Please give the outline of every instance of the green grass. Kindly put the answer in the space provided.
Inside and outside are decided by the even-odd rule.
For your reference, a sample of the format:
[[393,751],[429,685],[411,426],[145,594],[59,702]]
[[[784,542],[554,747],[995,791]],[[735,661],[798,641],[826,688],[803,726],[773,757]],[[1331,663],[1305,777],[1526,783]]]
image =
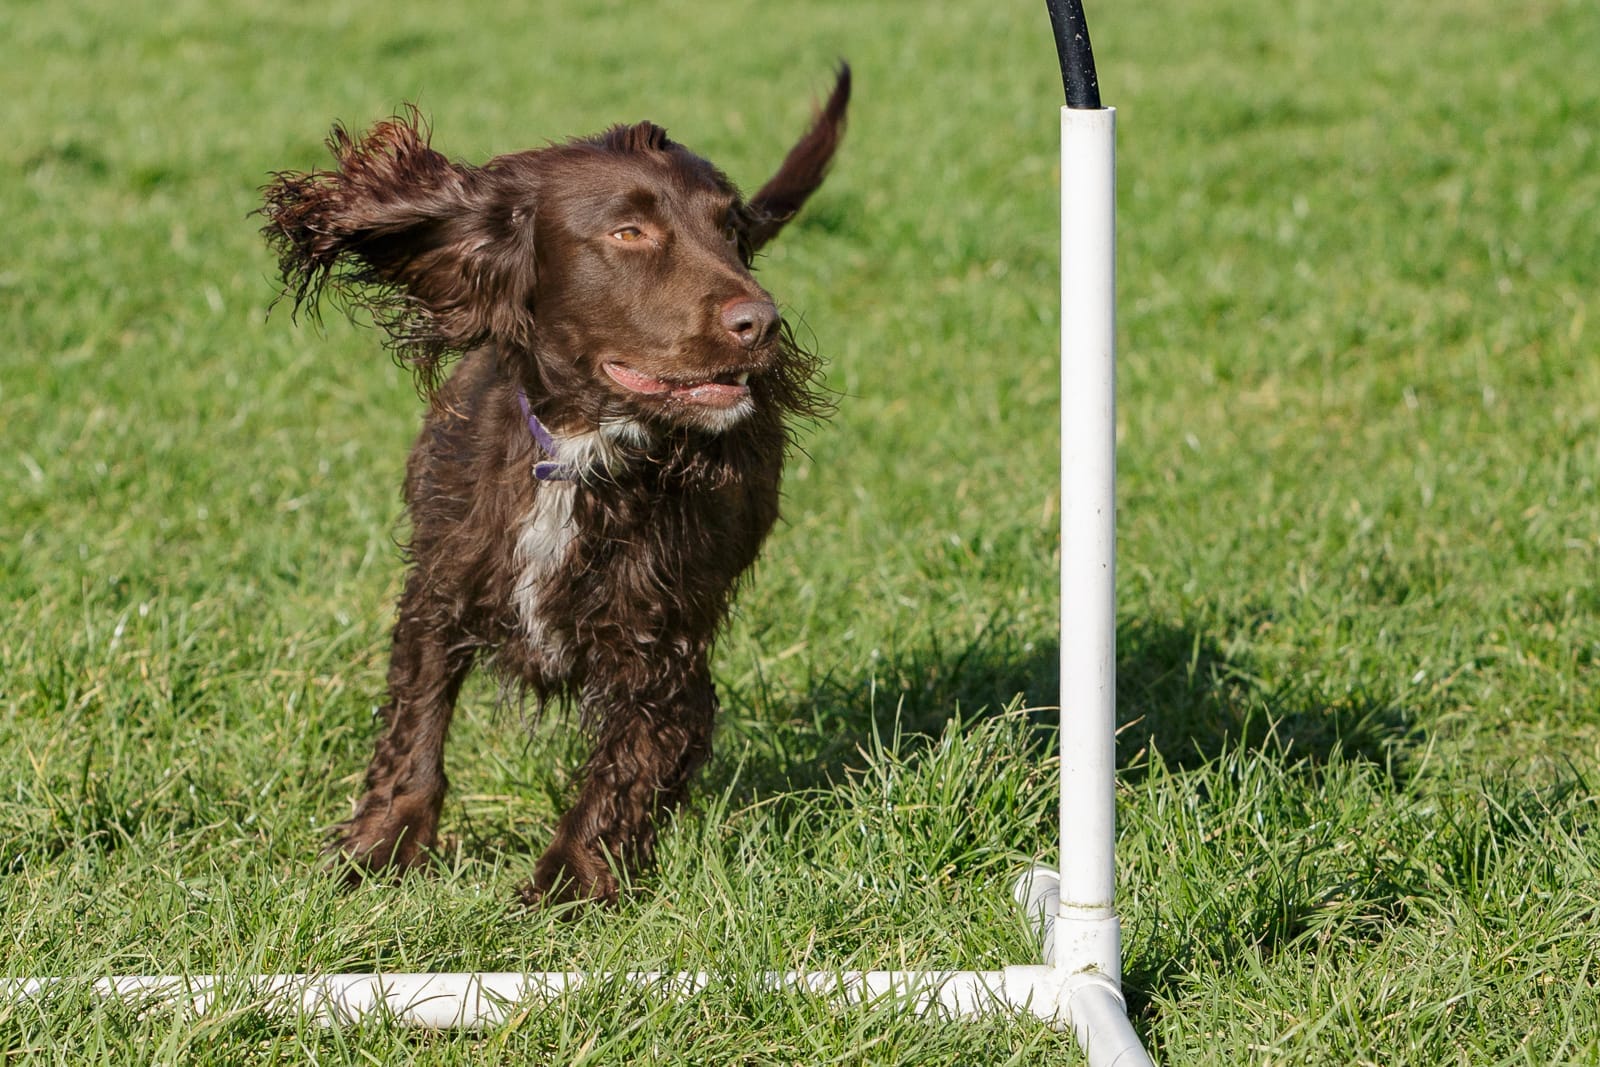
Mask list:
[[[0,11],[8,58],[0,72],[0,798],[0,977],[166,972],[692,968],[728,976],[689,1002],[596,988],[483,1035],[416,1034],[379,1023],[339,1032],[272,1020],[241,994],[205,1018],[59,1000],[0,1007],[0,1056],[10,1062],[1076,1063],[1072,1040],[1025,1019],[954,1025],[761,995],[754,976],[769,968],[998,967],[1037,959],[1006,887],[1029,860],[1052,857],[1055,794],[1048,722],[1056,659],[1056,68],[1042,5],[664,3],[386,5],[9,1]],[[1128,995],[1144,1041],[1166,1063],[1600,1064],[1600,491],[1600,213],[1600,17],[1589,2],[1222,3],[1091,8],[1104,89],[1120,123],[1121,874]],[[786,512],[716,660],[726,713],[704,787],[620,912],[567,923],[508,908],[570,790],[582,744],[560,720],[531,726],[484,681],[470,688],[451,748],[450,845],[435,876],[340,894],[314,865],[322,830],[348,808],[369,748],[397,579],[397,486],[419,403],[374,336],[331,315],[322,331],[267,313],[273,265],[248,216],[271,169],[318,166],[331,120],[361,125],[419,100],[445,152],[471,160],[648,115],[753,188],[772,170],[842,54],[858,73],[852,128],[834,177],[762,268],[825,357],[842,402],[789,470]]]

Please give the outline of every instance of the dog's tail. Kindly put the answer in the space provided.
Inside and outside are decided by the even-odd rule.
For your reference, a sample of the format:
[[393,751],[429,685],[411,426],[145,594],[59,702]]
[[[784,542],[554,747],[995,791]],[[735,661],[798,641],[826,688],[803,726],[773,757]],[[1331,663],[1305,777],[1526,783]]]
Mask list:
[[788,153],[778,170],[751,199],[749,204],[754,220],[749,233],[751,250],[757,250],[770,241],[798,212],[810,196],[822,183],[844,133],[852,83],[851,69],[847,63],[841,61],[832,93],[810,128]]

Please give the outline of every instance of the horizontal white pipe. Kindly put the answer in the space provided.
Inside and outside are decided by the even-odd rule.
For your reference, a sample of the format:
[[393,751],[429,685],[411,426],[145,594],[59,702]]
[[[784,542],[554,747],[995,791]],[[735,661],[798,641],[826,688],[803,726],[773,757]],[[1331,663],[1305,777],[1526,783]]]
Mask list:
[[[185,1007],[196,1015],[208,1012],[222,995],[242,994],[257,1006],[280,1014],[303,1017],[324,1025],[342,1025],[377,1012],[403,1024],[430,1029],[485,1029],[504,1023],[517,1005],[531,999],[550,999],[585,985],[627,984],[675,997],[697,994],[720,980],[707,972],[587,974],[579,972],[475,972],[405,974],[128,976],[96,979],[88,984],[96,995],[105,998]],[[1061,1012],[1065,973],[1046,966],[1021,966],[992,971],[769,972],[759,982],[773,991],[835,996],[847,1002],[879,1002],[919,1014],[935,1013],[959,1019],[997,1012],[1027,1011],[1060,1028],[1069,1022]],[[0,983],[0,996],[9,1001],[42,997],[57,989],[69,988],[80,980],[47,978]]]
[[[627,985],[671,996],[692,996],[720,981],[707,972],[588,974],[577,972],[475,972],[451,973],[130,976],[102,978],[87,983],[96,997],[182,1009],[201,1016],[236,995],[255,1008],[328,1026],[343,1026],[376,1014],[419,1029],[483,1030],[503,1024],[520,1005],[532,1000],[548,1000],[587,985]],[[1092,1067],[1137,1067],[1148,1064],[1127,1020],[1120,995],[1103,976],[1087,973],[1073,975],[1049,966],[1020,966],[991,971],[768,972],[759,983],[775,992],[799,992],[959,1019],[1003,1012],[1028,1012],[1057,1028],[1072,1027]],[[52,992],[73,988],[84,980],[47,978],[0,982],[0,1000],[44,999]]]

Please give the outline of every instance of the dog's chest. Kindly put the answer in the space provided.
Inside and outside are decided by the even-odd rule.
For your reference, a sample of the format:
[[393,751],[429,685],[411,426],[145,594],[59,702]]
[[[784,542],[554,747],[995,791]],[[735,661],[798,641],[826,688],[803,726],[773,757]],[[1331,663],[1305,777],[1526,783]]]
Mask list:
[[577,535],[573,510],[575,487],[571,482],[547,482],[542,486],[518,524],[513,559],[516,575],[512,589],[513,606],[530,651],[546,670],[553,674],[564,673],[571,657],[559,620],[552,617],[549,593],[553,578],[565,564]]

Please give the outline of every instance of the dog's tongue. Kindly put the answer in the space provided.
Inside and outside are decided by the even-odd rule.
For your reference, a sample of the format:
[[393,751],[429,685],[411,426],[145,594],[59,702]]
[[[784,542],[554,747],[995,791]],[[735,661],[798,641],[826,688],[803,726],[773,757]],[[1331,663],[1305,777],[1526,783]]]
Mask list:
[[626,388],[636,392],[651,394],[664,394],[672,391],[672,386],[664,381],[632,370],[618,363],[611,362],[604,364],[604,369],[613,379]]
[[731,407],[749,394],[748,385],[708,381],[683,385],[677,385],[633,370],[618,363],[605,363],[605,371],[616,381],[629,390],[650,395],[669,395],[674,399],[709,407]]

